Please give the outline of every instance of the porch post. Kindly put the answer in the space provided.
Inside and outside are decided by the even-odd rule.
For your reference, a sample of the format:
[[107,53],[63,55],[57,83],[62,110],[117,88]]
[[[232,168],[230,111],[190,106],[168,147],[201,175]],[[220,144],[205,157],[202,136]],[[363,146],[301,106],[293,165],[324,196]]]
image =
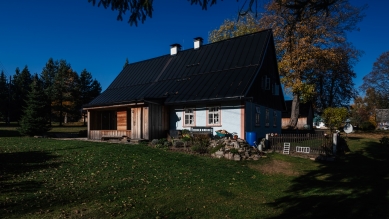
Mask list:
[[338,134],[337,133],[333,133],[333,155],[335,156],[337,152],[337,146],[338,138]]
[[90,112],[91,111],[87,110],[87,138],[90,139],[90,120],[91,122],[90,116]]

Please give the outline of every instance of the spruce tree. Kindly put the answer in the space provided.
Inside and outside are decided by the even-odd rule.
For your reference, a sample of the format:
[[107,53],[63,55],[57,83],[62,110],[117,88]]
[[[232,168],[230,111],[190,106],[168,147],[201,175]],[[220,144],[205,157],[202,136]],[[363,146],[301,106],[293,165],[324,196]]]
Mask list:
[[46,108],[46,99],[43,87],[40,80],[39,80],[37,75],[35,75],[30,87],[30,91],[27,95],[26,106],[24,109],[22,117],[20,121],[20,128],[17,130],[23,135],[33,136],[36,135],[42,135],[51,129],[50,128],[48,118],[49,117]]
[[0,77],[0,120],[6,121],[6,118],[8,114],[9,100],[9,92],[5,74],[2,70],[1,72]]
[[52,104],[54,100],[54,90],[55,76],[58,71],[58,65],[59,65],[58,61],[54,61],[51,57],[47,62],[41,73],[40,77],[42,81],[43,88],[47,98],[46,100],[47,102],[46,107],[47,105],[47,110],[50,116],[49,115],[50,126],[53,118],[52,105]]
[[14,120],[19,121],[22,115],[22,110],[26,107],[26,103],[25,101],[27,97],[27,95],[29,91],[32,80],[32,78],[27,66],[27,64],[21,72],[19,68],[16,68],[15,73],[13,77],[11,90],[12,94],[11,107],[11,114],[12,120]]

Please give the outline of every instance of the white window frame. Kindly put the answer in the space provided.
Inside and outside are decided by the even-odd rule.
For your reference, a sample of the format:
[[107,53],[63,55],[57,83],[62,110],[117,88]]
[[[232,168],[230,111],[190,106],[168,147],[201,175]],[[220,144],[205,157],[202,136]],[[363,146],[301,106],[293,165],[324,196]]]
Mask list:
[[[209,106],[208,108],[207,106],[206,121],[207,126],[221,126],[221,107],[219,106]],[[214,116],[218,115],[217,116],[217,117]],[[212,118],[209,117],[212,116]],[[216,119],[217,121],[217,122],[215,121]],[[210,121],[211,119],[211,123]]]
[[195,126],[196,123],[195,118],[196,118],[195,113],[195,108],[193,107],[185,107],[183,113],[183,127],[190,127]]

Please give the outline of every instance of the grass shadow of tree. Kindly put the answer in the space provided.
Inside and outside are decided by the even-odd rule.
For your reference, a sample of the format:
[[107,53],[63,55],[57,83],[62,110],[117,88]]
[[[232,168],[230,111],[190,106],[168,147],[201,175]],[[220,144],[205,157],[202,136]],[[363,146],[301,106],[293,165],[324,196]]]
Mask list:
[[375,142],[366,142],[361,149],[352,152],[342,157],[335,162],[323,162],[318,170],[308,172],[292,181],[293,184],[285,191],[287,195],[276,200],[271,206],[275,208],[284,209],[282,214],[274,218],[380,218],[389,218],[389,168],[389,148]]
[[[61,164],[56,162],[50,162],[54,159],[58,157],[50,153],[38,151],[27,151],[29,152],[1,153],[0,154],[0,193],[5,194],[9,193],[11,196],[15,194],[22,194],[36,192],[42,187],[43,183],[42,181],[35,179],[20,180],[19,177],[20,177],[34,171],[38,171],[50,168],[56,168]],[[34,200],[30,200],[26,199],[23,203],[12,203],[12,199],[8,200],[0,200],[0,205],[2,209],[0,212],[0,218],[3,218],[2,213],[6,214],[8,208],[12,212],[19,210],[20,206],[26,206],[28,201],[34,203]]]
[[17,137],[21,136],[19,132],[16,130],[0,130],[0,137]]

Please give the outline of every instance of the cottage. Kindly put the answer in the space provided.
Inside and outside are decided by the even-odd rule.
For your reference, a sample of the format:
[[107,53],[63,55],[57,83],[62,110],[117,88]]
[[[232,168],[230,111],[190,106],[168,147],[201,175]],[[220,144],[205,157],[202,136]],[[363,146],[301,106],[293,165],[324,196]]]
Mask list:
[[205,45],[199,37],[194,39],[194,49],[181,50],[179,43],[171,45],[170,54],[127,65],[104,92],[84,107],[88,116],[88,139],[100,139],[105,136],[126,136],[132,139],[145,139],[166,138],[168,132],[185,129],[210,130],[215,134],[215,130],[224,129],[230,132],[235,132],[239,137],[244,139],[247,132],[256,134],[258,138],[263,136],[267,133],[280,132],[281,128],[281,113],[285,108],[283,92],[280,83],[273,37],[271,29]]

